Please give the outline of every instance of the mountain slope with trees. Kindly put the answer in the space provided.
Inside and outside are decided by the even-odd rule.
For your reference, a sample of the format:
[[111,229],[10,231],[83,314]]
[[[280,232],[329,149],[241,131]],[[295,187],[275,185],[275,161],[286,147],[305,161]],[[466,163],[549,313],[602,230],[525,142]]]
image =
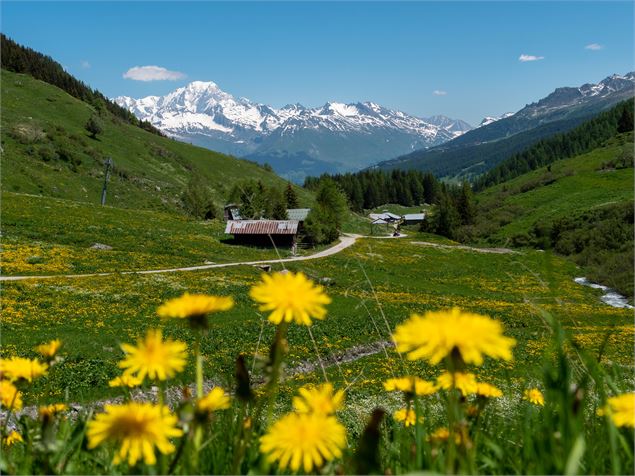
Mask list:
[[624,76],[612,75],[596,85],[587,84],[579,88],[559,88],[548,96],[535,103],[528,105],[514,115],[475,129],[439,146],[415,152],[380,163],[376,166],[386,170],[397,169],[412,169],[432,172],[438,177],[457,178],[471,178],[488,171],[504,160],[522,151],[541,140],[571,130],[622,101],[633,98],[635,91],[635,73],[629,73]]
[[[142,208],[169,211],[183,211],[186,191],[194,176],[205,189],[200,192],[219,206],[223,204],[235,182],[252,179],[283,190],[288,183],[272,172],[256,164],[163,137],[126,122],[105,108],[99,108],[74,97],[57,87],[27,75],[1,70],[2,110],[1,126],[3,190],[62,198],[98,204],[103,186],[106,160],[110,157],[114,163],[108,183],[107,204],[127,208]],[[310,193],[296,188],[302,201],[311,200]]]

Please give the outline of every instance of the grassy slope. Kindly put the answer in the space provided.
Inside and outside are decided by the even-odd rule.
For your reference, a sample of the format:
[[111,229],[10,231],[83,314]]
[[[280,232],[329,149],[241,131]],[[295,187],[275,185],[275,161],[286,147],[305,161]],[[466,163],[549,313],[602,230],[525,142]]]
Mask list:
[[[181,215],[149,210],[135,210],[96,205],[68,200],[5,192],[3,196],[2,218],[3,232],[2,271],[5,275],[62,274],[135,270],[198,265],[208,262],[223,262],[268,259],[291,254],[289,249],[258,248],[231,244],[229,236],[224,234],[225,223],[219,220],[195,221]],[[100,250],[90,248],[95,243],[107,244],[113,250]]]
[[633,168],[609,171],[600,170],[602,163],[613,159],[620,155],[624,148],[633,147],[633,135],[620,136],[603,147],[583,155],[553,163],[550,172],[545,168],[538,169],[488,189],[477,195],[478,205],[481,214],[477,227],[483,234],[487,234],[491,241],[504,243],[515,235],[526,233],[537,223],[549,221],[606,205],[633,200]]
[[[202,175],[207,181],[219,205],[235,182],[246,179],[260,179],[267,185],[283,186],[285,182],[273,173],[266,171],[256,164],[151,134],[137,127],[125,124],[106,112],[102,114],[103,133],[92,139],[83,127],[94,111],[92,107],[57,88],[26,75],[3,71],[1,75],[2,99],[2,161],[3,189],[7,191],[37,194],[86,202],[99,203],[103,178],[103,160],[111,156],[116,167],[109,184],[108,204],[119,207],[153,209],[172,211],[178,209],[179,198],[192,174]],[[42,160],[40,151],[51,148],[68,151],[76,165],[62,159]],[[301,202],[311,202],[310,193],[298,188]]]

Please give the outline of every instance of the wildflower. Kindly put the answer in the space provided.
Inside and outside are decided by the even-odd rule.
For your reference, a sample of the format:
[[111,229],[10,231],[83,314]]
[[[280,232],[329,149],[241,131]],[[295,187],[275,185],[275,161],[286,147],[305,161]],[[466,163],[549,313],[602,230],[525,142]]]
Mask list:
[[618,396],[608,398],[607,405],[603,408],[598,410],[599,416],[608,414],[616,426],[621,427],[626,427],[635,428],[635,393],[626,393]]
[[43,418],[50,418],[56,414],[64,411],[68,410],[68,406],[61,403],[51,404],[44,406],[40,406],[38,410],[39,415]]
[[442,388],[446,390],[454,388],[460,391],[463,396],[468,396],[466,395],[477,393],[478,386],[475,375],[471,373],[465,373],[457,372],[453,373],[445,372],[437,377],[437,384]]
[[[448,428],[444,427],[439,427],[431,434],[430,434],[428,439],[434,442],[443,442],[448,440],[450,436],[450,432]],[[454,440],[457,445],[461,443],[461,437],[460,433],[456,432],[454,434]]]
[[320,468],[324,462],[341,457],[343,448],[346,443],[346,432],[344,426],[339,423],[335,417],[316,413],[289,413],[276,422],[260,440],[260,452],[267,454],[267,461],[271,463],[278,461],[279,468],[283,470],[289,467],[294,473],[302,469],[304,473],[309,473],[315,468]]
[[87,435],[89,448],[94,448],[108,441],[114,441],[120,445],[119,449],[115,454],[113,463],[117,464],[126,459],[130,466],[135,465],[138,460],[142,459],[148,465],[156,465],[155,447],[163,454],[171,454],[175,449],[174,445],[168,439],[172,437],[179,437],[183,434],[182,430],[176,427],[177,417],[171,414],[166,406],[144,403],[132,402],[127,404],[117,405],[104,405],[104,412],[99,414],[88,423]]
[[299,396],[293,397],[293,406],[296,411],[300,413],[317,413],[325,415],[331,415],[343,407],[344,395],[344,391],[340,390],[334,393],[333,384],[327,383],[317,387],[304,387],[299,389]]
[[137,377],[130,375],[121,375],[109,381],[109,387],[124,387],[133,388],[139,386],[143,383],[143,380]]
[[327,311],[323,306],[330,303],[331,299],[324,293],[322,286],[315,285],[302,273],[277,273],[262,276],[262,282],[252,287],[250,291],[250,297],[262,305],[258,308],[262,311],[272,311],[268,318],[270,322],[277,324],[294,321],[298,324],[311,325],[311,318],[324,319]]
[[21,443],[24,441],[21,435],[21,434],[16,431],[12,431],[3,439],[3,443],[8,447],[11,446],[16,443]]
[[6,380],[0,380],[0,404],[7,409],[17,411],[21,409],[23,404],[22,399],[22,393],[10,382]]
[[398,325],[393,336],[398,352],[407,353],[410,360],[425,359],[434,365],[453,353],[453,351],[458,351],[464,363],[483,364],[483,355],[506,360],[512,360],[511,348],[515,345],[515,340],[502,335],[502,325],[497,321],[485,316],[462,311],[456,307],[448,311],[428,312],[423,316],[415,314],[405,323]]
[[44,344],[38,345],[35,350],[44,357],[51,359],[56,355],[58,351],[62,344],[61,340],[56,339]]
[[502,397],[503,393],[502,391],[493,385],[486,383],[482,382],[477,383],[476,395],[489,398],[495,398]]
[[215,296],[200,294],[192,294],[186,293],[182,296],[168,301],[158,308],[157,313],[160,317],[167,318],[189,319],[191,325],[205,328],[207,324],[206,317],[210,313],[229,310],[234,306],[234,300],[230,297]]
[[541,406],[544,406],[544,397],[540,390],[536,388],[525,390],[523,395],[523,399],[528,401],[533,404]]
[[[408,409],[405,408],[395,411],[393,415],[395,419],[400,422],[403,422],[406,427],[415,425],[416,421],[416,415],[415,411],[411,408]],[[421,422],[423,421],[423,417],[420,417],[419,420]]]
[[18,357],[14,357],[7,359],[0,359],[0,372],[1,376],[13,382],[19,380],[24,379],[31,383],[34,379],[46,374],[48,367],[48,365],[37,360]]
[[407,393],[413,393],[420,396],[430,395],[434,393],[438,390],[437,386],[432,382],[427,381],[417,377],[402,377],[398,378],[391,378],[384,382],[384,387],[386,391],[401,391]]
[[220,410],[226,409],[230,407],[230,398],[226,394],[224,390],[220,387],[215,387],[204,397],[197,401],[197,409],[203,412],[211,413],[215,411]]
[[182,342],[168,339],[164,341],[160,330],[150,330],[144,339],[139,339],[136,347],[129,344],[122,344],[121,348],[127,354],[125,359],[119,362],[119,367],[124,369],[124,375],[133,375],[142,380],[147,376],[151,379],[165,380],[172,377],[178,372],[182,371],[186,363],[186,344]]

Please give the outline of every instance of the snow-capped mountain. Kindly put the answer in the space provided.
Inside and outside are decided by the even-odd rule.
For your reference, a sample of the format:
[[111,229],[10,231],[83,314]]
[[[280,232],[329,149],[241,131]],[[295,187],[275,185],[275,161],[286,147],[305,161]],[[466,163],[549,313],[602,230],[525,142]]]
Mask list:
[[242,98],[237,99],[219,88],[215,83],[195,81],[164,96],[150,96],[138,99],[123,96],[113,99],[116,103],[130,110],[140,119],[148,121],[172,137],[219,151],[270,163],[276,171],[298,180],[308,174],[359,169],[385,158],[440,144],[456,137],[472,127],[467,123],[442,116],[422,119],[369,102],[350,103],[329,102],[320,107],[308,108],[300,104],[288,105],[278,109]]
[[465,121],[452,119],[446,116],[442,115],[436,115],[424,119],[425,121],[443,128],[457,137],[470,130],[474,128]]
[[514,112],[508,112],[498,116],[486,116],[480,123],[478,127],[482,127],[490,124],[497,121],[511,116],[515,114]]

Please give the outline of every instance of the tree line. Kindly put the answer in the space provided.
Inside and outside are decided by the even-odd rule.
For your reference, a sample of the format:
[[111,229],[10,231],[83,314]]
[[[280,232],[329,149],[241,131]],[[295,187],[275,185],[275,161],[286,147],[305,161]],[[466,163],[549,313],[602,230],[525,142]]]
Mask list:
[[438,180],[430,173],[423,173],[419,171],[411,170],[407,171],[395,170],[389,172],[380,170],[367,170],[359,172],[333,175],[323,174],[318,177],[306,177],[304,187],[313,191],[317,190],[324,181],[330,180],[334,182],[346,196],[352,210],[360,212],[366,209],[372,209],[388,203],[399,204],[405,206],[416,206],[426,203],[432,204],[438,201],[441,191],[441,186]]
[[573,157],[590,151],[600,146],[607,140],[617,133],[633,131],[633,100],[628,100],[620,103],[611,109],[584,123],[571,131],[544,139],[523,151],[513,155],[474,181],[474,190],[480,190],[498,184],[531,171],[550,164],[558,160]]
[[146,121],[141,121],[128,110],[111,101],[100,92],[92,89],[65,71],[61,65],[48,56],[42,54],[30,48],[22,46],[0,33],[0,64],[2,68],[13,72],[26,74],[62,89],[70,95],[95,107],[99,111],[105,109],[124,122],[137,126],[152,133],[163,136],[159,130]]

